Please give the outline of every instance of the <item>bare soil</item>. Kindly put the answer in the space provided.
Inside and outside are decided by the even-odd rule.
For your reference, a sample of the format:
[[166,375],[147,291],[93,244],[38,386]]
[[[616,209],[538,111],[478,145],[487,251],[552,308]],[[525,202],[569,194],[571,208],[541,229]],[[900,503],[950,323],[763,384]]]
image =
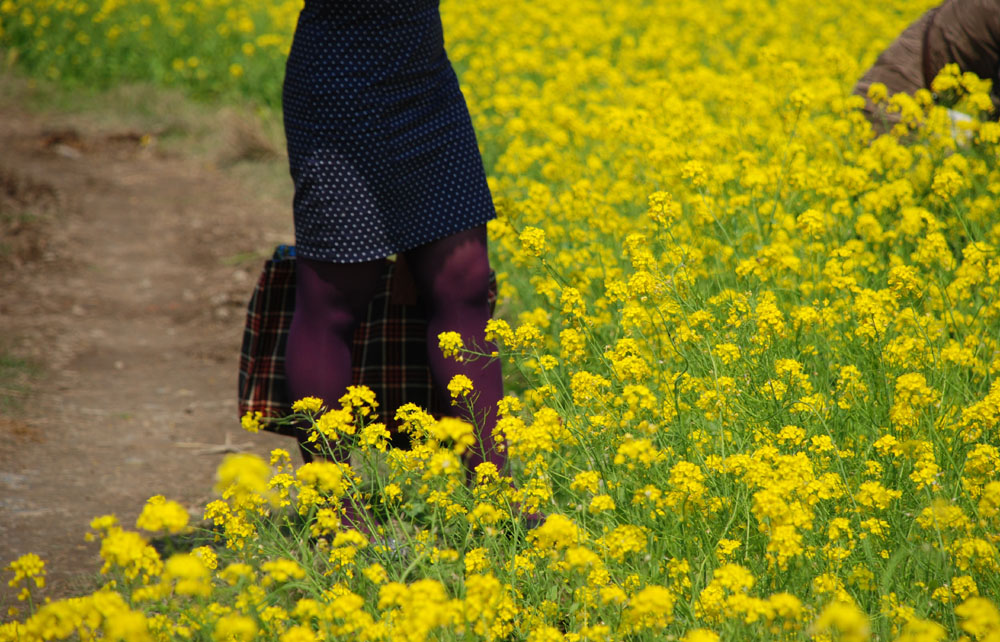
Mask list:
[[[229,149],[187,154],[161,142],[155,125],[143,130],[94,118],[26,109],[10,101],[0,102],[0,354],[9,367],[0,368],[0,496],[0,569],[24,553],[37,552],[46,562],[49,585],[40,595],[58,598],[93,590],[100,563],[97,544],[83,539],[92,518],[112,512],[130,529],[149,496],[162,494],[185,505],[196,520],[212,498],[215,469],[227,452],[253,452],[265,456],[275,446],[294,450],[291,440],[267,434],[251,435],[240,430],[236,406],[236,376],[245,307],[264,258],[277,242],[291,242],[290,208],[284,194],[269,194],[231,168],[240,163],[284,163],[252,136],[243,153]],[[17,599],[0,572],[0,621]]]

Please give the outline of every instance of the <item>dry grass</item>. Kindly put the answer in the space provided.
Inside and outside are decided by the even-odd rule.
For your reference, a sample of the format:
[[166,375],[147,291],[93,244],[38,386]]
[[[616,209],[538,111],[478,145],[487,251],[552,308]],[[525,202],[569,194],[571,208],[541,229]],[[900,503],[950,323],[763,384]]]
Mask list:
[[220,163],[224,165],[233,165],[243,162],[257,162],[284,161],[285,155],[283,133],[275,130],[273,120],[265,120],[243,111],[232,108],[223,108],[218,114],[218,118],[222,121],[225,132],[225,140],[220,152]]
[[29,263],[42,259],[47,246],[47,229],[49,215],[58,204],[58,194],[50,185],[38,182],[18,174],[0,163],[0,264],[4,269],[17,268]]
[[181,91],[144,84],[124,84],[104,91],[68,89],[47,81],[27,78],[9,66],[0,51],[0,106],[46,114],[55,126],[86,133],[92,131],[116,132],[126,138],[146,137],[159,153],[180,154],[223,169],[240,180],[251,193],[275,197],[291,205],[292,186],[288,173],[281,113],[249,104],[223,104],[199,102],[188,97]]

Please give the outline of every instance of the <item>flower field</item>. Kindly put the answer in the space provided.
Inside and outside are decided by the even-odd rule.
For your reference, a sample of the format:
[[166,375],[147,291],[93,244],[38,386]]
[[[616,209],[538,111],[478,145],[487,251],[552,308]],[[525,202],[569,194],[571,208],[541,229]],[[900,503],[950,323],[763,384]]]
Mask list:
[[[107,515],[94,520],[108,585],[88,596],[41,605],[44,563],[31,555],[9,563],[7,577],[26,607],[0,628],[0,640],[83,638],[235,640],[594,640],[970,640],[1000,640],[1000,255],[999,124],[979,120],[989,85],[947,69],[934,86],[974,119],[957,130],[929,92],[886,99],[903,122],[876,139],[850,89],[881,49],[934,1],[816,3],[799,0],[499,2],[446,0],[442,7],[448,46],[477,128],[500,217],[490,228],[501,293],[489,329],[510,379],[519,382],[499,408],[514,483],[484,464],[468,484],[459,459],[474,433],[466,423],[435,419],[413,406],[400,414],[415,445],[407,451],[390,449],[366,390],[352,389],[342,400],[301,400],[297,416],[315,426],[317,440],[353,444],[352,466],[316,463],[294,468],[287,453],[275,451],[270,462],[234,455],[218,470],[220,498],[205,509],[219,543],[161,557],[147,537],[190,530],[187,514],[168,498],[152,497],[134,528]],[[7,61],[38,77],[96,86],[139,80],[184,87],[196,96],[279,106],[282,69],[299,1],[0,0],[0,42]],[[375,539],[338,527],[344,505],[366,505],[386,528]],[[486,359],[482,348],[445,335],[440,347],[456,358]],[[476,391],[457,381],[451,389],[458,404]],[[547,514],[542,526],[527,530],[523,513]]]

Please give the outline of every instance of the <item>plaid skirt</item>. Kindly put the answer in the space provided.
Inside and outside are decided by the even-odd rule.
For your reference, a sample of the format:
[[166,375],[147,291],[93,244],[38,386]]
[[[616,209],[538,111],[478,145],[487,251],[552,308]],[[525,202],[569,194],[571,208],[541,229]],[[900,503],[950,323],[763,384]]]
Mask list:
[[[352,377],[354,385],[364,385],[375,391],[381,421],[397,436],[395,411],[406,403],[414,403],[439,417],[450,411],[433,385],[427,357],[426,320],[418,303],[415,285],[403,261],[386,260],[381,277],[381,285],[369,306],[367,316],[354,333],[352,348]],[[249,302],[240,358],[238,381],[240,418],[250,412],[260,412],[263,418],[260,425],[266,430],[290,436],[297,434],[295,427],[268,422],[266,418],[277,419],[290,413],[292,400],[288,396],[284,365],[285,348],[295,306],[295,247],[282,245],[276,248],[273,257],[267,261]],[[496,275],[491,271],[489,287],[490,307],[494,309],[497,293]]]

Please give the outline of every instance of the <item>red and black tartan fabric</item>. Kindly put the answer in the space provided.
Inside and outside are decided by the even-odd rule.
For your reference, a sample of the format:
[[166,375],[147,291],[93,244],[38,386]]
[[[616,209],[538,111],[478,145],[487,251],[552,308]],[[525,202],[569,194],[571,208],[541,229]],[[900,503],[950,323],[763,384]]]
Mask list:
[[[369,306],[367,317],[355,332],[352,348],[352,377],[354,385],[366,385],[375,392],[381,419],[396,435],[394,416],[397,408],[410,401],[438,416],[448,414],[442,396],[435,393],[427,360],[426,321],[417,302],[416,289],[404,262],[385,260],[381,286]],[[293,247],[280,245],[265,266],[249,302],[239,368],[239,416],[256,411],[266,418],[278,418],[290,413],[292,400],[288,398],[284,367],[284,354],[295,303],[295,264]],[[294,427],[262,422],[263,429],[291,436],[295,434]],[[489,287],[491,311],[495,305],[497,293],[495,273],[491,272]],[[329,406],[337,400],[325,400]]]

